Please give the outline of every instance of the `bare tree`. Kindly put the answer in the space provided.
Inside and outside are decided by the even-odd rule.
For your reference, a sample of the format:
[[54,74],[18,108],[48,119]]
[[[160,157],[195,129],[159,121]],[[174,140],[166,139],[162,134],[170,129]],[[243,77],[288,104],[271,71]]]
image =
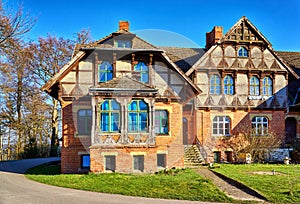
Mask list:
[[[73,49],[76,43],[90,43],[90,34],[89,30],[84,29],[75,34],[75,40],[65,39],[61,37],[59,38],[49,35],[45,38],[39,38],[37,43],[32,43],[30,46],[34,53],[34,59],[31,64],[33,72],[38,79],[37,83],[41,85],[45,83],[59,71],[70,59],[72,55]],[[58,145],[58,130],[59,108],[58,100],[51,98],[52,113],[51,126],[52,132],[51,137],[51,154],[52,156],[56,155],[56,148]]]
[[226,137],[222,138],[219,144],[224,148],[229,148],[233,149],[234,157],[237,158],[239,153],[250,153],[252,157],[252,160],[259,162],[265,161],[267,159],[267,155],[272,149],[280,147],[282,143],[282,139],[277,135],[275,133],[269,132],[266,134],[262,135],[258,135],[256,134],[254,128],[253,130],[251,126],[244,126],[240,128],[240,133],[229,137]]
[[0,6],[0,50],[4,51],[8,51],[12,49],[15,45],[15,41],[19,40],[24,34],[29,32],[35,24],[35,20],[27,14],[24,14],[23,10],[21,6],[19,8],[16,13],[10,12],[6,12],[2,6],[1,4]]

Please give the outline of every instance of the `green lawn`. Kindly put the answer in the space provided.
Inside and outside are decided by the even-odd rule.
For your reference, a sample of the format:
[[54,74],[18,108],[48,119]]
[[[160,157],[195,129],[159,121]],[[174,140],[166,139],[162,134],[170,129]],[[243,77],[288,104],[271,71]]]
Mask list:
[[[193,171],[189,169],[185,170],[171,170],[167,173],[162,172],[157,174],[149,174],[137,175],[113,173],[107,174],[60,174],[59,176],[57,166],[39,166],[28,171],[26,177],[33,180],[47,184],[64,187],[99,192],[136,196],[171,199],[194,200],[201,201],[224,202],[230,202],[234,200],[230,199],[225,194],[215,187],[213,183],[197,174]],[[48,175],[56,173],[58,175]]]
[[[221,164],[220,168],[212,169],[215,171],[233,179],[239,181],[244,184],[255,190],[267,198],[269,202],[278,203],[300,203],[300,165],[282,165],[260,164],[243,164],[239,165],[225,164]],[[275,171],[275,175],[273,175],[272,171]]]

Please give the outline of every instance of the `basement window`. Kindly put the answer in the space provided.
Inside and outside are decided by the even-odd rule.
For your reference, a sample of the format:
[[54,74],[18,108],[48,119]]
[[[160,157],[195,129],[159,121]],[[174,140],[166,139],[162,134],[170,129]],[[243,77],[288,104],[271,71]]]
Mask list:
[[90,155],[81,155],[81,169],[90,169]]
[[160,168],[166,168],[166,154],[157,154],[157,167]]
[[134,156],[133,157],[133,168],[135,171],[139,171],[143,172],[144,170],[144,156],[142,155],[136,155]]
[[116,156],[114,155],[108,155],[110,156],[105,156],[105,171],[108,171],[115,172],[116,168]]

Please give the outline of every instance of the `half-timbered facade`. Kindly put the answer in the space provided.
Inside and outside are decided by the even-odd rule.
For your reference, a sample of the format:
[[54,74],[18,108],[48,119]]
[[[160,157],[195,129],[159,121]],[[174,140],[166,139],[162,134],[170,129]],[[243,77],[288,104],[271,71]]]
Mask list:
[[[196,103],[196,132],[197,138],[205,150],[207,162],[232,162],[234,159],[232,149],[221,144],[220,143],[224,138],[243,133],[250,132],[255,136],[263,137],[271,133],[281,140],[281,147],[285,147],[285,142],[286,136],[284,120],[288,106],[288,79],[289,75],[297,79],[297,74],[283,61],[273,49],[271,44],[246,17],[242,17],[224,36],[223,34],[222,27],[214,27],[212,31],[206,34],[206,52],[192,67],[186,74],[192,77],[202,92],[197,98]],[[282,159],[288,155],[288,151],[280,150],[284,153],[276,159]]]
[[63,173],[80,172],[88,169],[93,172],[105,172],[109,171],[126,172],[155,172],[162,168],[184,166],[183,160],[184,150],[182,140],[182,112],[183,105],[200,92],[200,91],[168,57],[163,50],[148,43],[130,32],[128,22],[120,22],[120,27],[118,31],[94,43],[87,45],[78,45],[71,61],[55,76],[44,86],[44,90],[61,101],[63,113],[63,141],[61,155]]
[[63,173],[84,172],[89,170],[93,172],[154,172],[163,168],[184,167],[184,145],[197,144],[201,159],[207,162],[234,162],[233,150],[221,143],[225,139],[251,129],[253,136],[263,137],[271,133],[281,140],[281,155],[277,156],[279,160],[288,155],[288,151],[298,143],[299,82],[296,68],[291,65],[290,53],[274,51],[271,44],[246,17],[242,17],[224,36],[222,27],[214,27],[212,31],[206,34],[206,48],[157,47],[145,41],[129,31],[129,22],[120,22],[118,31],[88,45],[77,45],[71,61],[44,85],[43,89],[61,102],[63,119],[62,130],[63,139],[61,157]]

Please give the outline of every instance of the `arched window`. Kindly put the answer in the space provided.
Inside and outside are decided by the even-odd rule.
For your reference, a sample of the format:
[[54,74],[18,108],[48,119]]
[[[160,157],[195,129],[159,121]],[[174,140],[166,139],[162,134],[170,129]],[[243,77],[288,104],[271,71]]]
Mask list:
[[230,118],[227,116],[216,116],[215,118],[214,116],[213,123],[213,135],[230,135]]
[[224,78],[224,94],[231,95],[235,94],[234,93],[234,83],[233,79],[230,75],[226,75]]
[[252,121],[252,125],[253,133],[256,135],[266,135],[268,132],[268,119],[267,117],[259,116],[255,116],[257,117],[253,117]]
[[216,95],[220,94],[221,87],[220,78],[218,75],[212,75],[210,79],[210,94],[218,94]]
[[252,76],[250,79],[250,95],[259,95],[260,93],[260,87],[259,80],[256,76]]
[[98,65],[98,76],[99,76],[98,78],[99,82],[106,82],[112,79],[113,77],[113,68],[111,64],[107,61],[103,61],[102,63]]
[[130,102],[128,106],[128,131],[131,132],[147,132],[148,130],[148,106],[143,100],[135,99]]
[[90,109],[79,109],[77,113],[77,131],[79,135],[89,135],[91,134],[92,120],[92,110]]
[[248,50],[244,47],[240,47],[238,51],[238,57],[248,57]]
[[138,80],[144,83],[148,83],[149,81],[149,69],[147,65],[143,62],[137,62],[139,63],[134,66],[134,71],[136,75]]
[[274,93],[271,92],[273,92],[273,88],[272,79],[269,77],[265,77],[264,76],[263,81],[262,85],[263,85],[262,89],[263,87],[262,91],[262,95],[270,96]]
[[100,106],[100,128],[101,132],[118,132],[120,128],[120,104],[118,103],[113,99],[105,99]]

